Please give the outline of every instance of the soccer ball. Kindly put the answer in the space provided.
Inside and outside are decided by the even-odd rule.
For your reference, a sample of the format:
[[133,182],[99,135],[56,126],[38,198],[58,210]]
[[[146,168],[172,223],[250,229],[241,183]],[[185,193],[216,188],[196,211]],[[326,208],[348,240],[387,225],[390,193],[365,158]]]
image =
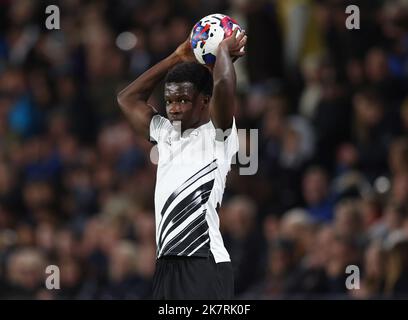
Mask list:
[[202,64],[213,65],[216,59],[216,53],[219,43],[225,38],[231,35],[234,30],[238,27],[237,37],[242,30],[242,29],[234,19],[226,15],[220,14],[212,14],[203,18],[196,23],[191,32],[190,41],[193,52],[198,62]]

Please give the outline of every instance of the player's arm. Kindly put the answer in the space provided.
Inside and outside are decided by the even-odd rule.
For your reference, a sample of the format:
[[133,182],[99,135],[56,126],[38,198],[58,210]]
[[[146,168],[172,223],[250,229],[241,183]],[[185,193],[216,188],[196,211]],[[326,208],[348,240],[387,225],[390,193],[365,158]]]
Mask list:
[[124,89],[117,94],[117,100],[120,107],[128,119],[138,132],[144,136],[149,138],[149,126],[152,117],[157,111],[147,102],[157,84],[162,80],[168,71],[170,69],[178,63],[186,61],[194,61],[194,58],[188,39],[178,47],[172,54],[149,69],[141,75]]
[[247,38],[245,32],[241,32],[237,38],[237,29],[235,29],[231,36],[223,40],[220,44],[218,48],[215,65],[213,69],[213,78],[214,82],[213,95],[210,105],[210,111],[211,119],[217,129],[225,130],[231,128],[235,109],[236,77],[236,75],[233,63],[233,59],[238,58],[246,54],[240,50],[244,47]]

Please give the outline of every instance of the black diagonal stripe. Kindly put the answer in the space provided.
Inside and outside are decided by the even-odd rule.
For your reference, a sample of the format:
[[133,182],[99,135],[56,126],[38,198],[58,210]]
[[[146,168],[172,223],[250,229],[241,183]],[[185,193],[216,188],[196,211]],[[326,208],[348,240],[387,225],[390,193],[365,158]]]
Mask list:
[[[174,217],[172,221],[173,223],[172,227],[175,226],[177,226],[179,221],[187,214],[195,211],[192,207],[192,206],[189,205],[178,214]],[[209,191],[206,191],[201,194],[200,193],[201,198],[201,202],[200,205],[201,205],[207,202],[211,192],[211,190],[207,190]]]
[[[189,230],[189,233],[183,235],[187,238],[183,241],[182,237],[178,238],[178,241],[172,242],[173,243],[167,245],[163,248],[161,256],[162,255],[166,255],[170,253],[173,254],[179,254],[184,248],[188,246],[187,239],[191,238],[190,237],[190,233],[195,235],[195,238],[208,231],[208,227],[205,221],[203,221],[192,230]],[[182,244],[185,243],[185,245]]]
[[180,245],[175,248],[177,253],[178,251],[180,255],[187,255],[191,254],[194,250],[205,242],[209,239],[208,230],[208,229],[202,233],[197,237],[193,239],[193,237],[187,237]]
[[162,248],[158,251],[161,252],[165,252],[169,250],[172,247],[183,239],[188,233],[193,231],[200,226],[206,224],[205,216],[206,215],[202,213],[192,221],[181,231]]
[[[205,219],[205,213],[199,216],[203,218],[188,226],[168,243],[166,245],[162,250],[163,256],[169,252],[174,252],[179,253],[186,249],[190,243],[196,239],[205,232],[208,231],[208,225]],[[182,238],[187,237],[184,239]]]
[[[208,239],[209,239],[208,230],[208,225],[207,227],[205,223],[198,228],[189,234],[186,239],[185,239],[169,250],[169,252],[170,252],[182,255],[187,255],[194,251],[197,247]],[[193,243],[196,243],[192,246],[189,245]],[[199,242],[195,241],[198,240]]]
[[[201,213],[201,215],[197,217],[179,232],[175,237],[178,237],[178,234],[183,233],[185,234],[185,230],[191,229],[196,225],[197,225],[202,222],[201,221],[197,221],[198,219],[205,220],[205,215],[202,215]],[[180,223],[177,223],[177,225],[172,225],[171,227],[163,238],[161,242],[159,244],[160,248],[162,246],[166,239],[171,233],[174,230],[179,226],[181,225],[184,220],[180,220]],[[172,238],[171,242],[175,242],[173,240]],[[197,206],[197,210],[199,207],[200,206]]]
[[[212,170],[208,172],[204,175],[199,177],[196,179],[195,178],[203,171],[216,161],[216,159],[198,171],[190,177],[179,187],[171,194],[164,205],[162,209],[161,214],[163,216],[167,209],[180,193],[190,186],[199,179],[213,171],[218,167],[213,168]],[[194,181],[191,180],[195,179]]]
[[[167,226],[174,218],[177,214],[194,201],[196,201],[198,206],[200,204],[205,204],[204,199],[208,200],[208,197],[204,198],[201,197],[202,194],[212,189],[214,184],[214,179],[207,182],[200,186],[192,192],[176,205],[166,218],[161,227],[160,235],[159,240],[159,244],[161,247],[162,241],[163,233]],[[164,220],[162,219],[161,223]],[[160,231],[160,225],[159,228]]]
[[[204,256],[209,256],[210,248],[210,241],[206,241],[206,243],[200,247],[200,248],[196,250],[199,245],[196,246],[196,248],[192,249],[190,253],[190,249],[186,254],[183,254],[184,257],[184,255],[191,256],[201,256],[206,255]],[[195,250],[197,251],[194,252],[193,254],[191,253]],[[201,242],[200,246],[202,244]]]
[[[193,213],[198,209],[201,207],[201,194],[198,194],[196,198],[191,204],[190,209],[185,211],[184,215]],[[166,234],[164,236],[165,228],[164,226],[160,234],[159,241],[159,246],[162,246],[163,243],[172,230],[174,230],[173,225]],[[180,223],[176,224],[179,225],[180,225]]]
[[[167,246],[171,243],[173,244],[180,240],[184,236],[189,232],[195,228],[202,223],[206,221],[205,216],[206,209],[204,209],[202,213],[191,221],[179,232],[171,239],[169,241],[166,245]],[[162,244],[159,243],[159,247],[162,247]]]
[[[205,220],[205,215],[206,214],[202,213],[200,215],[196,217],[186,226],[172,239],[169,241],[174,243],[174,238],[178,237],[178,235],[182,233],[184,234],[187,232],[184,232],[192,229],[199,224],[204,220]],[[159,243],[159,248],[161,248],[168,235],[171,233],[169,232],[167,232],[167,233],[162,240],[160,236]],[[160,234],[161,237],[164,234]],[[206,211],[205,209],[204,212]]]
[[[202,204],[207,202],[211,192],[211,190],[209,190],[201,194],[200,194],[194,202],[183,210],[183,211],[176,215],[172,221],[173,223],[172,225],[166,233],[166,235],[162,237],[161,241],[159,242],[161,246],[162,244],[168,235],[174,230],[182,224],[185,219],[182,219],[185,217],[192,214],[193,213],[198,209],[200,208]],[[161,234],[164,234],[165,231],[164,228]],[[201,202],[199,198],[199,197],[201,196]]]

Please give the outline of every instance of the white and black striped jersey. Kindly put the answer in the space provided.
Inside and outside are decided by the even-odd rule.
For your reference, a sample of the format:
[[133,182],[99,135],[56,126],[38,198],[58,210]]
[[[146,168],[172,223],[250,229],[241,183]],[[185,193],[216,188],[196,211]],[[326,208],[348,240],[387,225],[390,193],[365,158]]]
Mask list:
[[231,167],[232,158],[238,150],[239,144],[237,131],[234,120],[230,133],[226,138],[220,137],[211,121],[181,135],[180,130],[167,119],[159,115],[154,115],[150,124],[150,139],[156,142],[159,155],[155,193],[156,242],[158,258],[165,256],[202,256],[207,257],[211,251],[217,263],[230,261],[229,254],[225,248],[219,228],[219,219],[217,210],[221,203],[225,187],[226,177]]

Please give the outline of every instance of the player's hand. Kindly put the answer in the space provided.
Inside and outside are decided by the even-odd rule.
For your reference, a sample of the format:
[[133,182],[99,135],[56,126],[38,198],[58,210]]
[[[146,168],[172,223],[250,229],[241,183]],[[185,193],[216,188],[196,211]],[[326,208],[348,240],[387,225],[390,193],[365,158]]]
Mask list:
[[188,37],[188,39],[178,46],[178,47],[175,52],[176,55],[184,62],[191,62],[196,61],[193,51],[191,47],[190,39]]
[[245,55],[245,50],[243,49],[247,41],[247,37],[244,30],[237,36],[238,29],[236,28],[229,37],[225,38],[219,45],[221,48],[225,48],[233,59],[233,61]]

